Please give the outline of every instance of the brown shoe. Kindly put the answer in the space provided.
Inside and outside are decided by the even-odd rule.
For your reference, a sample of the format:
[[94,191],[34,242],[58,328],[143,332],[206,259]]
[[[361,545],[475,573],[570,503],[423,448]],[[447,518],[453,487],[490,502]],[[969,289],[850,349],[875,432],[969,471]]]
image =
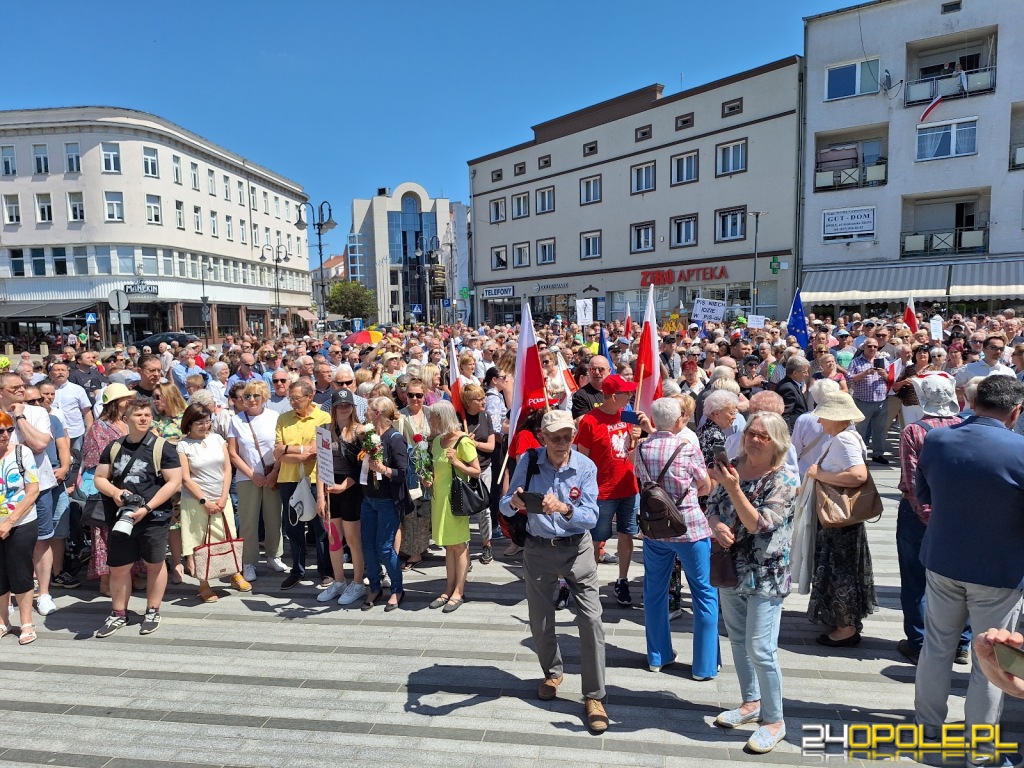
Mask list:
[[585,710],[587,718],[587,723],[591,732],[595,734],[601,734],[605,732],[609,725],[609,719],[601,701],[596,699],[585,698]]
[[557,694],[557,689],[564,680],[564,676],[561,675],[556,678],[545,678],[538,687],[538,696],[541,701],[549,701],[555,699]]

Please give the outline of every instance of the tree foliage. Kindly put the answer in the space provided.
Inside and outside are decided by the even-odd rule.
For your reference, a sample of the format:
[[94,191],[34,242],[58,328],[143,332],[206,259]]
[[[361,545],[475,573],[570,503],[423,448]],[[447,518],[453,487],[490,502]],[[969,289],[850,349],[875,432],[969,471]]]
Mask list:
[[362,317],[369,325],[375,318],[377,311],[376,293],[356,282],[350,282],[338,282],[333,284],[327,298],[327,308],[330,313],[338,314],[347,318]]

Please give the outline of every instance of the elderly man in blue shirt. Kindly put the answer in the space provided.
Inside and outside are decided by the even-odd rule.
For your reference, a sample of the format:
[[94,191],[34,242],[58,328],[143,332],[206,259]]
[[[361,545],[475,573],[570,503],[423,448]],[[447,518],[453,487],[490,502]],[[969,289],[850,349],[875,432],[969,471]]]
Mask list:
[[178,352],[178,361],[171,369],[171,379],[187,401],[188,395],[186,387],[186,379],[192,375],[199,375],[203,377],[205,383],[209,384],[210,376],[205,370],[196,364],[196,357],[192,347],[188,346]]
[[560,409],[546,413],[541,422],[541,441],[544,447],[521,457],[509,484],[509,493],[500,500],[500,511],[509,518],[528,508],[524,493],[543,495],[540,509],[528,515],[526,540],[523,557],[530,626],[544,678],[538,689],[538,697],[545,701],[554,699],[563,680],[563,662],[556,638],[554,600],[560,577],[565,579],[577,606],[576,620],[580,637],[583,693],[588,727],[595,734],[604,733],[609,721],[602,702],[605,697],[605,641],[594,551],[590,531],[598,520],[596,465],[588,458],[571,449],[576,430],[571,414]]

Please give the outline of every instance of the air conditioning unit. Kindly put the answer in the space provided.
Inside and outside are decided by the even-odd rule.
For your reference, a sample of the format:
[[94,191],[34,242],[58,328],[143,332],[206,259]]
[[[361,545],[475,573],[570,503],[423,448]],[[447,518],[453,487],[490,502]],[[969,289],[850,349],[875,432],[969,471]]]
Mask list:
[[381,187],[377,189],[377,196],[390,196],[391,192],[390,188],[386,187]]

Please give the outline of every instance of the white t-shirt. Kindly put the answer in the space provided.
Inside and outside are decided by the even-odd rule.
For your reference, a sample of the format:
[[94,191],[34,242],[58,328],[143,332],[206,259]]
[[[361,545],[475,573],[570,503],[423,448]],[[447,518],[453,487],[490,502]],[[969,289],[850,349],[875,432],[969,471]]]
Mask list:
[[[8,456],[0,459],[0,478],[2,478],[3,500],[0,504],[0,517],[10,514],[14,507],[24,499],[26,483],[37,482],[37,469],[35,465],[32,452],[25,447],[19,448],[15,447]],[[33,505],[29,511],[18,521],[16,527],[20,527],[37,519],[36,505]],[[24,478],[19,470],[18,461],[15,451],[20,451],[21,461],[24,472]]]
[[[254,474],[261,477],[267,476],[263,464],[272,470],[274,463],[273,449],[275,443],[276,429],[279,413],[266,407],[261,413],[250,420],[247,414],[236,414],[231,418],[230,436],[236,439],[238,456],[254,470]],[[255,447],[253,432],[259,443],[259,452]],[[245,480],[240,475],[238,480]],[[259,458],[262,454],[262,464]]]
[[795,422],[792,434],[792,446],[798,457],[799,476],[802,481],[808,468],[817,462],[828,444],[829,436],[824,433],[817,416],[812,413],[806,413],[799,416]]
[[860,436],[852,426],[837,436],[829,438],[826,442],[827,455],[820,461],[819,468],[825,471],[836,473],[845,471],[859,465],[865,464],[865,455],[866,449]]
[[64,413],[69,436],[73,440],[85,434],[86,429],[83,412],[92,409],[92,404],[83,388],[69,381],[56,389],[55,396],[55,403]]
[[1012,369],[998,361],[994,366],[990,366],[983,360],[979,360],[966,365],[956,377],[956,385],[962,388],[974,377],[987,377],[991,375],[1015,375]]
[[[191,438],[183,438],[177,446],[177,452],[188,460],[189,476],[200,488],[207,499],[219,499],[223,490],[224,472],[224,461],[227,442],[219,435],[212,432],[202,441]],[[182,485],[182,498],[198,500]]]
[[[41,452],[33,454],[37,471],[37,475],[40,492],[48,490],[56,486],[57,482],[49,459],[45,449]],[[52,431],[48,412],[40,406],[26,405],[24,409],[24,414],[29,425],[39,431],[52,437]],[[17,429],[11,436],[11,444],[24,443]]]

